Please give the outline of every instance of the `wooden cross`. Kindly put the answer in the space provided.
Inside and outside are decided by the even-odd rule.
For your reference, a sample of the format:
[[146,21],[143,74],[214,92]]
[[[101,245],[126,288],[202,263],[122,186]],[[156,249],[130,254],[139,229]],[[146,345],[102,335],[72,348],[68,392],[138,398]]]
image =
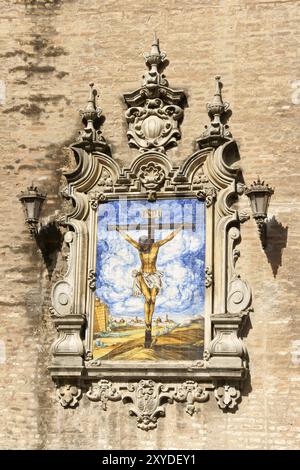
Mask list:
[[174,230],[180,227],[184,230],[189,230],[196,231],[196,223],[176,223],[172,222],[166,223],[162,223],[162,221],[156,222],[155,221],[156,218],[162,218],[162,210],[156,210],[148,209],[143,212],[143,217],[147,220],[146,223],[115,225],[107,224],[107,230],[110,231],[117,230],[117,229],[125,231],[134,230],[138,231],[143,230],[147,230],[148,238],[155,242],[155,230]]

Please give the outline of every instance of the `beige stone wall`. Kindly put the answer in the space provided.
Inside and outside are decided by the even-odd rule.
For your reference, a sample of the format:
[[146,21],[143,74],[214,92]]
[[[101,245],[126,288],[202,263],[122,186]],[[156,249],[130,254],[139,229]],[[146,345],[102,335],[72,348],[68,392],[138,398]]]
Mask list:
[[[110,449],[124,448],[171,449],[177,448],[222,449],[294,449],[300,446],[299,366],[300,362],[299,293],[300,174],[299,149],[300,76],[298,67],[300,6],[298,1],[227,0],[139,0],[51,0],[0,0],[1,22],[0,98],[1,186],[0,277],[1,281],[0,366],[1,395],[0,406],[0,448],[87,448]],[[127,146],[122,93],[138,86],[144,70],[142,52],[149,50],[154,29],[158,32],[162,49],[167,51],[170,62],[166,72],[171,87],[185,88],[189,103],[182,128],[183,141],[170,154],[175,162],[180,162],[193,151],[195,141],[207,120],[205,104],[212,96],[214,74],[222,74],[224,93],[232,108],[231,129],[240,147],[242,169],[248,184],[259,174],[277,188],[270,207],[270,216],[276,218],[269,228],[270,239],[266,254],[260,247],[255,225],[252,220],[242,227],[240,270],[253,288],[255,309],[246,341],[250,356],[251,382],[236,413],[222,414],[214,399],[202,405],[199,413],[192,418],[186,415],[181,404],[167,406],[167,418],[160,419],[157,430],[146,433],[137,429],[135,419],[128,416],[128,409],[118,403],[109,403],[108,412],[103,412],[97,404],[83,400],[77,410],[65,410],[56,404],[48,371],[49,348],[54,332],[48,310],[51,281],[42,259],[24,226],[22,210],[15,196],[33,180],[49,194],[44,214],[49,215],[61,207],[57,193],[61,180],[60,167],[64,165],[63,148],[74,140],[81,123],[77,110],[85,104],[88,81],[94,81],[98,88],[106,120],[103,130],[116,159],[130,161],[136,153]],[[52,281],[57,277],[62,263],[59,259]]]

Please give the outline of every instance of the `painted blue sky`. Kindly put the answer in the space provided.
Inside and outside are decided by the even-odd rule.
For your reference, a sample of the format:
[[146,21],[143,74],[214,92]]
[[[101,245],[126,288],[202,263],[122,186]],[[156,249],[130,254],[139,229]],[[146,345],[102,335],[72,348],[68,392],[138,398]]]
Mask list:
[[[96,271],[96,295],[109,306],[110,312],[114,317],[144,317],[143,309],[144,297],[133,297],[132,292],[133,279],[131,271],[140,269],[140,261],[138,251],[120,236],[119,232],[106,230],[108,224],[135,224],[147,222],[143,215],[143,211],[149,209],[162,211],[162,222],[189,223],[196,223],[196,231],[188,230],[181,231],[175,238],[160,248],[157,260],[157,269],[163,273],[163,288],[157,296],[154,317],[167,315],[176,321],[181,322],[195,315],[203,314],[204,299],[205,223],[205,212],[204,203],[195,199],[183,199],[173,200],[169,199],[152,203],[145,201],[111,201],[105,204],[100,204],[98,211],[98,233]],[[129,230],[129,235],[136,240],[148,232],[141,230]],[[168,230],[156,230],[155,235],[156,240],[166,237],[173,229]]]

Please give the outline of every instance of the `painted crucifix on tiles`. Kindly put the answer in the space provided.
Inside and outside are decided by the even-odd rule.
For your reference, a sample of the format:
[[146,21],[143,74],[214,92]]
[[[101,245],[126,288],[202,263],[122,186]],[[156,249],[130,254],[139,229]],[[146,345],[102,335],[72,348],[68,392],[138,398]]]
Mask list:
[[109,359],[159,360],[199,358],[203,341],[204,269],[205,237],[204,202],[190,199],[174,200],[170,199],[152,203],[145,201],[112,201],[99,207],[96,282],[96,296],[94,322],[94,356]]

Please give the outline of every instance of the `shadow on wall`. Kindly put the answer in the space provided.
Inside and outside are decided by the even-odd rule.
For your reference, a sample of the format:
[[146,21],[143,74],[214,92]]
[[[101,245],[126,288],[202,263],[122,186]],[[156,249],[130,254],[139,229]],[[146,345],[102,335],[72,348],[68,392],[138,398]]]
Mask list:
[[276,220],[275,216],[266,222],[267,236],[267,248],[266,246],[265,251],[268,261],[272,268],[274,279],[276,276],[279,268],[282,264],[282,259],[283,249],[287,247],[288,226],[284,227],[281,223]]
[[47,268],[49,279],[51,279],[56,263],[58,254],[61,249],[63,239],[62,234],[59,229],[55,222],[51,222],[41,227],[36,239],[38,246],[40,249],[45,263]]

